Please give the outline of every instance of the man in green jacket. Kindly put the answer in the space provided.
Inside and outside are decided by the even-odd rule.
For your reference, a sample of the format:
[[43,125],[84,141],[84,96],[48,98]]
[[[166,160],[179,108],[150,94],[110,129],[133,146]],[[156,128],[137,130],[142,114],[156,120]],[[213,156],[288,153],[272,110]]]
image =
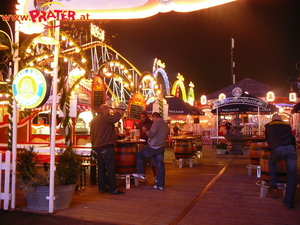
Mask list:
[[114,147],[116,144],[116,135],[115,128],[114,124],[121,119],[121,114],[115,109],[113,109],[113,114],[110,114],[110,110],[108,105],[102,104],[99,108],[99,112],[97,116],[95,116],[91,122],[91,140],[93,148],[97,153],[98,167],[98,189],[99,193],[103,193],[107,192],[110,194],[123,194],[125,193],[116,189],[115,161],[115,154]]

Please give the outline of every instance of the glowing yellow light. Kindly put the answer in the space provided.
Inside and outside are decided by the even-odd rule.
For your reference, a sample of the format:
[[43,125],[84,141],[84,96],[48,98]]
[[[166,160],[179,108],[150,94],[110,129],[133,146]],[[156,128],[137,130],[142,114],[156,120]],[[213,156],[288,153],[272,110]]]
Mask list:
[[26,49],[27,54],[28,53],[31,53],[31,49],[27,48],[29,49]]
[[64,58],[64,62],[67,62],[69,60],[66,58]]
[[206,105],[207,103],[207,97],[204,95],[202,95],[200,99],[200,101],[202,105]]
[[275,96],[274,92],[270,91],[269,91],[266,96],[266,100],[269,101],[274,101],[275,100]]
[[226,95],[223,93],[222,92],[219,96],[219,100],[222,100],[226,98]]
[[73,46],[74,43],[71,41],[69,43],[70,46]]
[[66,39],[66,38],[67,37],[63,36],[61,37],[64,42]]
[[182,76],[179,72],[176,78],[179,80],[184,81],[184,79],[183,74]]
[[294,102],[296,102],[297,98],[297,96],[295,92],[291,92],[290,94],[289,92],[289,101]]

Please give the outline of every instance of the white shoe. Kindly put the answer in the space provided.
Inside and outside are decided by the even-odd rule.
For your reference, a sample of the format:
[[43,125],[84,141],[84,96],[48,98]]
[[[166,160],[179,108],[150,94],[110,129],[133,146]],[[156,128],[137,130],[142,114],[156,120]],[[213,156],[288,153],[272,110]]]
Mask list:
[[133,173],[132,176],[140,179],[145,180],[146,179],[145,175],[136,173]]
[[154,189],[160,190],[164,190],[164,188],[163,187],[159,187],[156,185],[154,185]]

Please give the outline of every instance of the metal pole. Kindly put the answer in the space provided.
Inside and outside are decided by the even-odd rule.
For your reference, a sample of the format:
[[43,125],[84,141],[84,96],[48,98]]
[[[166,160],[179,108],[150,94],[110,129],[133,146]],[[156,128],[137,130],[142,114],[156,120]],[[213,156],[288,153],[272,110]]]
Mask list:
[[[54,211],[54,202],[55,198],[54,193],[54,185],[55,169],[56,171],[55,164],[55,147],[56,133],[55,135],[56,127],[56,114],[57,102],[56,104],[57,96],[57,92],[58,66],[58,65],[59,43],[55,45],[54,55],[53,70],[53,76],[52,85],[53,83],[52,92],[52,107],[51,120],[50,141],[50,179],[49,192],[49,196],[46,197],[49,201],[49,213],[53,213]],[[56,25],[54,39],[59,40],[60,27],[59,29],[60,20],[55,22]]]
[[218,115],[219,117],[218,111],[218,107],[216,108],[217,112],[217,117],[216,121],[217,125],[216,123],[217,130],[216,128],[217,135],[216,133],[217,141],[217,145],[218,143],[218,134],[219,122]]
[[233,60],[233,56],[234,42],[234,38],[231,38],[231,69],[232,81],[234,85],[235,83],[235,76],[234,72],[235,62]]
[[262,135],[260,133],[260,109],[258,106],[258,135]]
[[[15,208],[16,188],[16,165],[17,145],[17,126],[18,108],[15,99],[13,101],[13,120],[12,147],[12,195],[11,208]],[[14,51],[13,57],[14,65],[14,76],[18,73],[19,67],[18,63],[19,61],[19,57],[18,59],[19,52],[18,48],[19,44],[19,23],[17,20],[15,23],[15,36],[14,40],[16,45],[17,43],[17,47]]]

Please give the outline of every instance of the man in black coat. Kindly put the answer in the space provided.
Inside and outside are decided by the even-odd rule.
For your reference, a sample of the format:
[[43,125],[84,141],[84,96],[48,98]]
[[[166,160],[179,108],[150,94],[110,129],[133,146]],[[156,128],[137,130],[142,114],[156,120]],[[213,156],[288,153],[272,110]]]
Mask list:
[[265,125],[266,137],[268,144],[269,149],[271,149],[271,154],[269,160],[270,180],[271,184],[270,187],[274,190],[278,189],[277,185],[276,164],[277,161],[284,159],[286,163],[287,173],[287,180],[286,193],[283,202],[288,210],[294,207],[294,200],[297,184],[297,159],[296,142],[295,138],[292,134],[292,130],[290,125],[282,121],[280,115],[274,114],[271,122]]

